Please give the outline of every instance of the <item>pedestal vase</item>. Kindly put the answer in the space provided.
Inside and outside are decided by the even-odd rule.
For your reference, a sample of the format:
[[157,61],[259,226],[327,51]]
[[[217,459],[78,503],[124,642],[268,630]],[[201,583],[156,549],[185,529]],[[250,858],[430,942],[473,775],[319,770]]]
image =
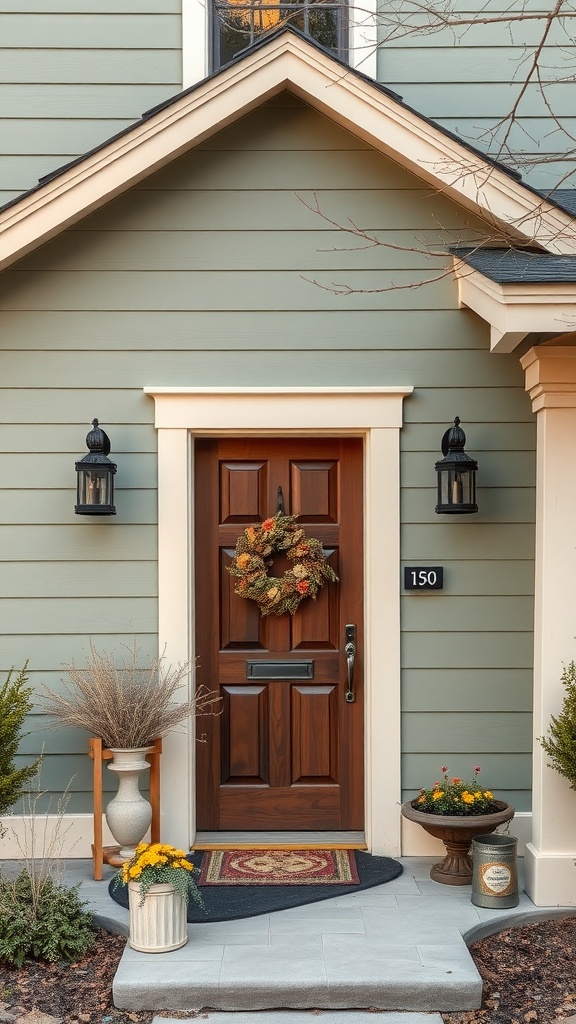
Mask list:
[[116,841],[120,846],[119,857],[128,861],[134,854],[136,845],[143,839],[150,825],[152,814],[151,804],[141,795],[139,788],[139,774],[151,766],[144,756],[153,748],[144,747],[131,749],[110,748],[113,755],[113,760],[107,769],[118,774],[118,792],[108,805],[105,814],[109,828]]
[[401,808],[401,812],[404,817],[421,825],[428,834],[443,841],[446,851],[445,859],[431,868],[430,877],[437,882],[450,885],[466,885],[472,883],[473,865],[470,849],[474,836],[489,834],[499,826],[512,819],[515,812],[514,807],[502,801],[494,801],[495,811],[487,814],[462,816],[438,815],[421,812],[412,806],[411,802],[404,803]]

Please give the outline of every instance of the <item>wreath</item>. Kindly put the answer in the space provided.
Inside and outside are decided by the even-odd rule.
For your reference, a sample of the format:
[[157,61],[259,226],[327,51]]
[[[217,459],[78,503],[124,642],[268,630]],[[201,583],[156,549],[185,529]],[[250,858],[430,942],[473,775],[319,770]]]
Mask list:
[[[279,512],[257,525],[249,526],[237,540],[235,555],[228,569],[231,575],[237,577],[235,592],[240,597],[253,600],[258,604],[262,616],[273,614],[278,616],[288,612],[293,615],[302,601],[309,596],[315,599],[318,591],[328,581],[336,582],[339,578],[327,561],[320,541],[306,536],[304,530],[295,525],[295,516],[288,516]],[[268,574],[274,555],[284,551],[292,564],[281,578],[273,577]]]

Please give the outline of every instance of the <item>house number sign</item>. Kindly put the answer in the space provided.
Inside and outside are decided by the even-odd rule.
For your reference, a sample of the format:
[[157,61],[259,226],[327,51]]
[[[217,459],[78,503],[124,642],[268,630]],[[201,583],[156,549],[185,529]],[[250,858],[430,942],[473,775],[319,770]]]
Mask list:
[[404,569],[404,586],[406,590],[422,590],[443,589],[443,566],[406,566]]

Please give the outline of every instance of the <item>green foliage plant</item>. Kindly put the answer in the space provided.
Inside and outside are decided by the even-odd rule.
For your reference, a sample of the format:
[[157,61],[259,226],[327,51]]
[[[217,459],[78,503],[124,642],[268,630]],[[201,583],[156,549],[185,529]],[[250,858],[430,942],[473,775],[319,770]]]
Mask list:
[[28,871],[24,870],[14,879],[7,879],[0,876],[0,961],[19,967],[28,959],[52,961],[80,959],[93,943],[92,915],[84,910],[85,905],[78,895],[78,886],[68,887],[58,883],[50,876],[43,878],[41,886],[36,884]]
[[[23,723],[32,706],[31,698],[32,690],[27,684],[27,661],[23,667],[16,675],[14,668],[10,669],[4,682],[0,687],[0,815],[4,815],[24,793],[29,782],[37,774],[41,757],[33,764],[17,768],[13,762],[22,738]],[[0,825],[0,837],[6,832]]]
[[92,919],[78,893],[79,887],[66,886],[62,879],[65,864],[63,853],[70,827],[64,820],[69,797],[69,786],[59,800],[54,815],[50,802],[43,814],[38,809],[46,796],[41,787],[41,774],[38,770],[34,787],[25,794],[21,834],[14,833],[21,854],[22,868],[17,876],[0,873],[0,961],[20,967],[26,958],[51,961],[79,959],[92,944],[94,936],[91,924]]
[[463,817],[492,813],[498,810],[492,792],[479,784],[478,776],[482,768],[475,764],[473,778],[467,782],[456,776],[450,777],[448,766],[443,766],[439,769],[443,774],[442,779],[437,780],[430,789],[421,789],[418,796],[412,802],[412,808],[428,814],[445,815]]
[[561,710],[558,716],[551,715],[549,728],[546,737],[539,737],[540,742],[548,757],[549,765],[568,780],[571,788],[576,791],[576,664],[572,660],[563,670],[561,679],[566,691]]

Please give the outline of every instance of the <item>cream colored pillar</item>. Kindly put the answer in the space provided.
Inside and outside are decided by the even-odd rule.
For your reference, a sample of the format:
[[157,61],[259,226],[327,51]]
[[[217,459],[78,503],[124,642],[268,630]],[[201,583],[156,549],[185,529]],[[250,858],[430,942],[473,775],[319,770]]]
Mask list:
[[532,842],[527,845],[525,859],[526,891],[537,906],[576,905],[576,794],[565,779],[547,765],[547,758],[538,740],[547,730],[551,715],[560,712],[565,691],[560,679],[563,665],[576,659],[576,601],[574,597],[576,578],[576,348],[545,344],[529,351],[521,360],[526,376],[526,384],[537,419],[536,593],[535,600],[533,808]]

